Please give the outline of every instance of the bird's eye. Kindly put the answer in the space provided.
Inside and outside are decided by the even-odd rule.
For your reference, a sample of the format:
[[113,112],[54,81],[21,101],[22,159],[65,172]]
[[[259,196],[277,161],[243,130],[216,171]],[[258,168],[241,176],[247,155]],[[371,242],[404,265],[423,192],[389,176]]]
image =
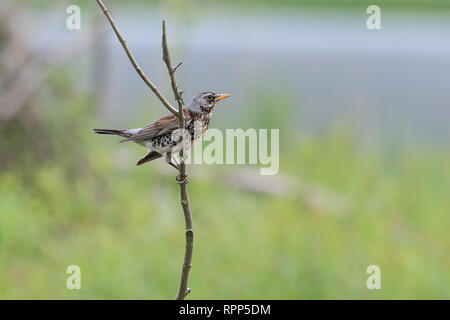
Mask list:
[[208,100],[211,101],[215,100],[214,99],[214,96],[210,95],[209,97],[208,95]]

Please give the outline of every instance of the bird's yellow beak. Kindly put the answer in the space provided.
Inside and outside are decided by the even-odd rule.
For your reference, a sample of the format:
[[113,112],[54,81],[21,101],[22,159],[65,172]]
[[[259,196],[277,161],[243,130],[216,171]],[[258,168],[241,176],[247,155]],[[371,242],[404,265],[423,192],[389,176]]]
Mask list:
[[225,98],[229,97],[231,95],[227,94],[218,94],[215,99],[216,102]]

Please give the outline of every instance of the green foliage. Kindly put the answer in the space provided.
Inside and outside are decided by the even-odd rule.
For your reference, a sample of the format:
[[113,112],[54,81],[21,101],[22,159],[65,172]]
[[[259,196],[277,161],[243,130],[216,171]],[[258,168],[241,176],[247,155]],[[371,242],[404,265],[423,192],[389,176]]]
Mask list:
[[[359,147],[352,133],[344,130],[333,130],[320,137],[299,140],[292,148],[281,150],[281,172],[306,185],[317,185],[346,199],[340,209],[328,204],[329,198],[314,199],[314,195],[300,193],[290,197],[262,195],[235,189],[216,178],[217,172],[234,170],[233,166],[193,166],[189,190],[196,231],[194,260],[190,283],[193,290],[190,298],[295,299],[318,298],[449,298],[450,277],[448,273],[450,242],[446,221],[449,212],[448,195],[450,188],[450,153],[431,146],[402,147],[389,157],[381,150]],[[144,150],[128,145],[118,145],[115,140],[91,134],[91,104],[78,99],[69,99],[54,113],[54,119],[46,112],[51,128],[53,157],[42,163],[28,163],[0,172],[0,298],[173,298],[176,292],[184,250],[184,223],[174,171],[156,163],[136,168],[134,162]],[[365,286],[367,265],[378,264],[382,272],[382,291],[369,291]],[[82,276],[82,290],[68,290],[65,286],[67,265],[80,265]]]

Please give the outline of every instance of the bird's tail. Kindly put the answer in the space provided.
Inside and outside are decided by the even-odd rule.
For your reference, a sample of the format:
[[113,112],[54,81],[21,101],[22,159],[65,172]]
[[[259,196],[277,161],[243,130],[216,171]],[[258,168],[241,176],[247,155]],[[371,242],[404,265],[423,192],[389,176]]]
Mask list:
[[115,135],[124,136],[124,133],[126,130],[107,129],[106,129],[93,129],[94,132],[98,134],[108,134]]

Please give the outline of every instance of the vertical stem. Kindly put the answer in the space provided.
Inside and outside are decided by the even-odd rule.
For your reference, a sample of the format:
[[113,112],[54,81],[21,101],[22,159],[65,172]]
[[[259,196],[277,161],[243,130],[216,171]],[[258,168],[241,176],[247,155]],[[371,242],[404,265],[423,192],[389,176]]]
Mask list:
[[[180,188],[181,204],[183,209],[185,221],[185,229],[186,245],[183,265],[181,275],[179,289],[175,300],[183,300],[190,292],[188,284],[189,275],[192,263],[194,231],[193,228],[192,218],[189,206],[189,200],[187,190],[187,178],[183,154],[184,151],[182,147],[179,153],[180,158],[179,173]],[[172,90],[175,98],[178,104],[178,116],[179,128],[181,132],[179,144],[183,145],[185,143],[182,140],[184,137],[185,122],[183,110],[183,102],[180,91],[178,89],[175,78],[175,71],[181,64],[180,62],[174,69],[172,66],[167,41],[165,20],[162,23],[162,40],[163,60],[167,67],[170,77]]]
[[[190,293],[190,289],[188,287],[188,280],[192,262],[193,248],[193,244],[194,232],[193,227],[192,218],[189,206],[189,200],[187,192],[187,188],[186,183],[180,183],[181,204],[183,209],[185,220],[185,225],[186,229],[185,233],[186,239],[186,245],[184,259],[180,281],[179,289],[175,300],[182,300]],[[182,161],[180,165],[180,178],[181,180],[186,178],[184,161]]]

